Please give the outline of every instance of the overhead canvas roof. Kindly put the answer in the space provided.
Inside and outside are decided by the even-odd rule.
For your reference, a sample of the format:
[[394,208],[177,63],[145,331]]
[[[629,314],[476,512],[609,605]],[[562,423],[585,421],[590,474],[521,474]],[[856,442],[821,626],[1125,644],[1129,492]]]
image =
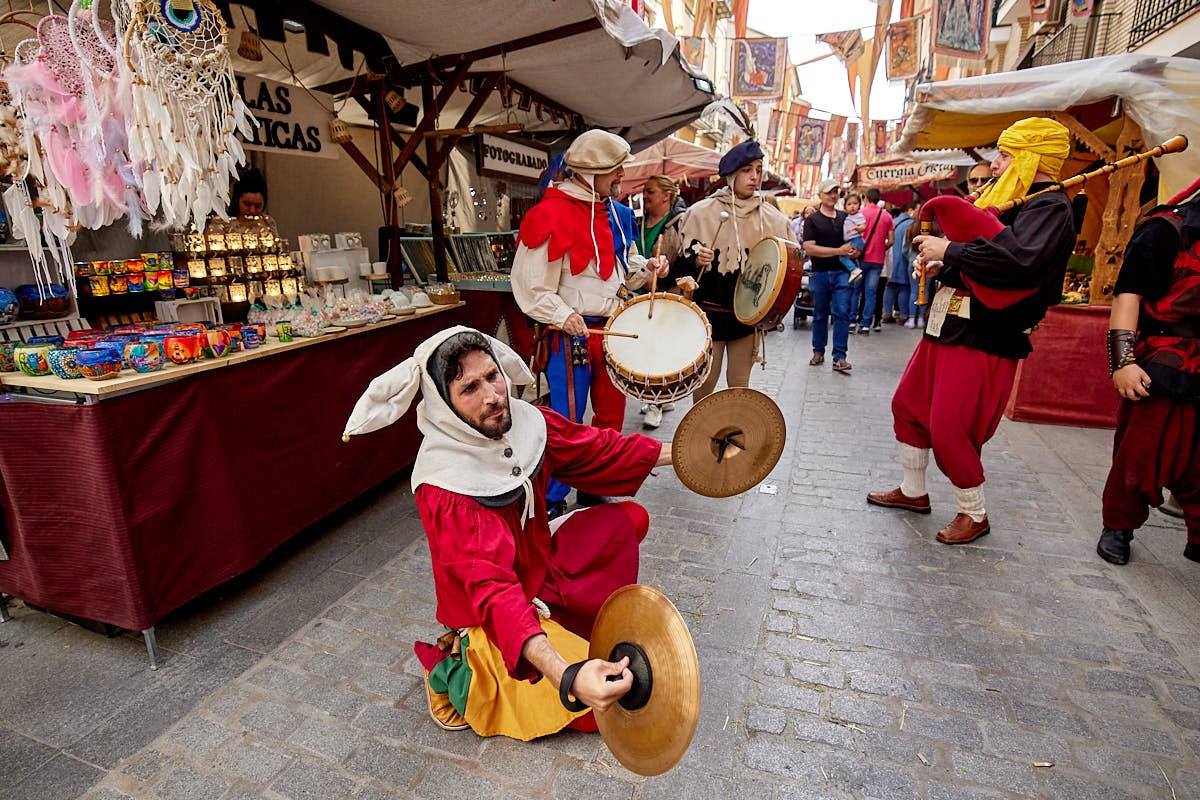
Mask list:
[[[621,0],[441,0],[436,3],[397,3],[392,0],[316,0],[315,4],[384,37],[403,70],[448,69],[469,61],[468,76],[504,71],[512,81],[544,99],[577,113],[585,126],[600,126],[623,134],[636,149],[646,147],[696,118],[712,99],[710,81],[679,57],[678,39],[662,30],[652,30]],[[525,110],[505,109],[494,94],[472,121],[478,126],[519,121],[531,132],[565,130],[570,124],[543,111],[540,119],[536,102]],[[353,76],[334,58],[291,59],[298,76],[310,87]],[[288,71],[269,56],[262,62],[238,62],[236,66],[276,80],[289,80]],[[472,97],[468,92],[455,92],[443,111],[442,126],[453,125]],[[233,4],[234,27],[245,27],[238,5]],[[289,40],[288,55],[303,45],[304,36],[295,36],[297,47]],[[409,96],[408,102],[420,104],[420,97]]]
[[1160,197],[1169,196],[1190,184],[1200,172],[1200,60],[1128,54],[922,85],[917,90],[918,105],[905,127],[896,152],[905,157],[919,150],[994,146],[1000,132],[1015,120],[1047,111],[1064,111],[1107,101],[1105,117],[1123,111],[1141,127],[1147,149],[1181,133],[1190,138],[1189,150],[1157,160],[1161,172]]

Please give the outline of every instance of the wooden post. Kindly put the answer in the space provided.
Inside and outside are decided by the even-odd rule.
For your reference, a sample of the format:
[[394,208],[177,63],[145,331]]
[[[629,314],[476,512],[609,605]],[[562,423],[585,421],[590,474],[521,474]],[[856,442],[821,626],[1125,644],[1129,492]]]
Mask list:
[[[1093,272],[1091,280],[1089,302],[1094,305],[1111,305],[1115,284],[1123,262],[1125,251],[1140,213],[1140,192],[1145,179],[1145,162],[1109,174],[1109,189],[1102,219],[1102,226],[1095,250]],[[1141,129],[1129,116],[1125,116],[1122,129],[1114,148],[1117,160],[1145,150]]]
[[[444,216],[441,202],[440,179],[441,161],[437,138],[433,137],[425,138],[427,168],[429,172],[428,179],[430,206],[431,226],[437,277],[439,281],[446,282],[448,278]],[[441,108],[435,100],[432,83],[428,81],[422,84],[422,109],[425,120],[429,121],[429,128],[435,127],[435,122]],[[414,134],[410,144],[420,139]]]
[[402,259],[399,246],[399,207],[395,197],[396,175],[392,160],[392,133],[389,112],[385,99],[387,85],[385,81],[379,81],[373,85],[374,113],[379,141],[380,159],[384,167],[381,190],[384,206],[384,225],[387,230],[387,269],[393,288],[399,287],[404,282]]

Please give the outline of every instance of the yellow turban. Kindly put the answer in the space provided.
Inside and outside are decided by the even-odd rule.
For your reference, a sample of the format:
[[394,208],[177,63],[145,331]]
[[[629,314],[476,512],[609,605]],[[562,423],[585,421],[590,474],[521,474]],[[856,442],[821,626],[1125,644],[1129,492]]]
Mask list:
[[1033,182],[1035,174],[1039,172],[1047,174],[1054,180],[1059,180],[1062,167],[1072,149],[1069,129],[1051,118],[1031,117],[1016,122],[1003,131],[998,140],[998,147],[1013,157],[1011,164],[999,178],[983,192],[974,205],[978,207],[998,206],[1014,198],[1024,196]]

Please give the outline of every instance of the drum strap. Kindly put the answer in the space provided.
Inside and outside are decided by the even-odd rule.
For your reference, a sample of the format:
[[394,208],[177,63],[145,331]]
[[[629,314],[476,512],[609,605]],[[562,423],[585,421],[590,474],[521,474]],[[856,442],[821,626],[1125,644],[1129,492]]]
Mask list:
[[574,363],[572,341],[570,336],[564,333],[561,348],[566,366],[566,380],[569,415],[571,422],[579,422],[576,415],[576,403],[574,379]]

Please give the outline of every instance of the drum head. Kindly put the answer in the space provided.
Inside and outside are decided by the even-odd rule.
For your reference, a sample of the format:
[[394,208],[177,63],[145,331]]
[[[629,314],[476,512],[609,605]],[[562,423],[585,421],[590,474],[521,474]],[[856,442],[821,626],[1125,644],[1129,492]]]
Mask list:
[[765,317],[772,307],[782,286],[783,274],[786,270],[786,253],[776,237],[767,237],[752,248],[738,278],[733,297],[733,308],[735,316],[742,324],[754,326]]
[[639,298],[623,307],[607,326],[610,331],[637,334],[637,339],[611,336],[605,338],[604,347],[610,359],[628,371],[645,376],[659,376],[672,375],[693,367],[698,359],[708,348],[709,336],[706,319],[674,295],[660,293],[655,296],[653,318],[649,316],[650,306],[649,297]]

